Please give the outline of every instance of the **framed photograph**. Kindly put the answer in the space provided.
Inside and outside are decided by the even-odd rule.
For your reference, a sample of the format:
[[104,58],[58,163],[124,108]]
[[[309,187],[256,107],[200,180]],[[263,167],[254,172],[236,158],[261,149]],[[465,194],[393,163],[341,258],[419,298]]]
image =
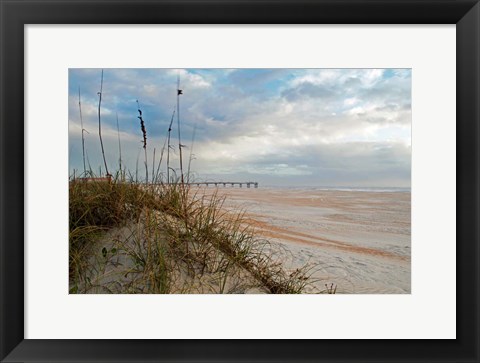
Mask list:
[[477,1],[352,1],[248,2],[90,1],[22,2],[1,0],[2,15],[1,64],[1,274],[0,359],[5,362],[66,361],[436,361],[478,362],[478,261],[480,6]]
[[[196,68],[69,68],[69,293],[77,294],[411,294],[411,68]],[[101,133],[92,135],[98,121]]]

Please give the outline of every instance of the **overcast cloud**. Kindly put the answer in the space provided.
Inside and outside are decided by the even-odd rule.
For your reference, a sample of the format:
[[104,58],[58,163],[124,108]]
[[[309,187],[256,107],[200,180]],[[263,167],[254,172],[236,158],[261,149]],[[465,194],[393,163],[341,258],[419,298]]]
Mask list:
[[[411,169],[411,71],[407,69],[112,69],[104,69],[104,78],[101,109],[103,142],[110,171],[118,170],[119,154],[117,127],[117,113],[120,132],[123,165],[134,174],[138,158],[139,176],[144,177],[142,138],[136,100],[139,101],[147,131],[148,164],[152,168],[154,148],[157,163],[164,145],[171,117],[176,104],[177,74],[184,94],[180,96],[181,134],[185,169],[191,154],[193,130],[196,128],[191,168],[197,180],[254,181],[270,185],[352,186],[410,187]],[[98,93],[100,89],[101,69],[69,69],[69,162],[70,173],[83,171],[81,132],[78,92],[80,88],[88,161],[94,172],[104,171],[98,132]],[[179,169],[177,121],[175,117],[171,143],[176,147],[171,163],[174,169]],[[165,156],[160,170],[165,172]]]

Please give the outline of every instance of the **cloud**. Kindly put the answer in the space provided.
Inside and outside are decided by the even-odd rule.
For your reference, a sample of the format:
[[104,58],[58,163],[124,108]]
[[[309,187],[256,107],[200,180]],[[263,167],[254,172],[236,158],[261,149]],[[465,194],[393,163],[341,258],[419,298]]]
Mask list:
[[[190,155],[193,129],[196,128],[192,166],[199,178],[251,176],[274,183],[352,185],[410,185],[411,132],[411,70],[373,69],[261,69],[257,70],[245,69],[105,69],[101,111],[102,121],[102,134],[109,163],[115,169],[119,159],[117,119],[119,124],[123,163],[131,170],[137,170],[137,158],[142,169],[144,161],[141,146],[141,134],[136,99],[140,104],[147,131],[148,161],[153,163],[153,149],[158,162],[166,138],[169,124],[175,111],[171,140],[176,150],[172,150],[172,165],[178,169],[178,134],[176,102],[177,78],[179,74],[183,94],[180,98],[181,135],[184,148],[184,164]],[[78,88],[81,87],[84,128],[88,131],[86,144],[90,163],[96,171],[103,164],[98,139],[98,92],[100,88],[100,69],[71,69],[69,73],[69,117],[70,171],[83,169],[78,98]]]

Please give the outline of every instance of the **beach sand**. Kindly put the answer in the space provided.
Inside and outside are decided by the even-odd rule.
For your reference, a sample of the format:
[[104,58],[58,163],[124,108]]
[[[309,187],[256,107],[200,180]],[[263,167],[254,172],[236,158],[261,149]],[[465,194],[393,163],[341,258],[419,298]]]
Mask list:
[[325,284],[337,286],[337,293],[381,294],[386,293],[402,294],[411,292],[411,192],[361,191],[273,188],[242,188],[221,186],[217,188],[211,187],[195,187],[200,192],[212,195],[215,191],[221,196],[226,196],[224,207],[233,211],[242,209],[259,234],[272,242],[281,244],[288,251],[287,268],[295,269],[308,263],[318,265],[313,277],[319,280],[315,283],[317,289],[325,289]]

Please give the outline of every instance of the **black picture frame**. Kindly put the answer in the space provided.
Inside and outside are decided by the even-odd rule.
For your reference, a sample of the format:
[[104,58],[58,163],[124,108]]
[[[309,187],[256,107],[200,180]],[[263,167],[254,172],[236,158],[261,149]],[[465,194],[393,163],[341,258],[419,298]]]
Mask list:
[[[0,174],[0,255],[1,259],[0,322],[0,360],[7,362],[111,362],[169,361],[196,362],[281,362],[325,361],[332,362],[479,362],[479,175],[480,6],[478,0],[336,0],[260,0],[226,1],[205,0],[77,1],[0,0],[1,27]],[[24,24],[156,24],[160,23],[208,24],[456,24],[457,102],[456,132],[457,157],[457,221],[457,339],[451,340],[28,340],[24,339],[24,169]]]

